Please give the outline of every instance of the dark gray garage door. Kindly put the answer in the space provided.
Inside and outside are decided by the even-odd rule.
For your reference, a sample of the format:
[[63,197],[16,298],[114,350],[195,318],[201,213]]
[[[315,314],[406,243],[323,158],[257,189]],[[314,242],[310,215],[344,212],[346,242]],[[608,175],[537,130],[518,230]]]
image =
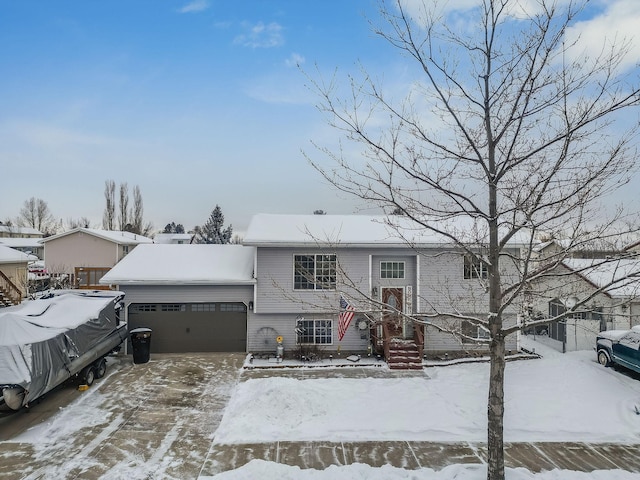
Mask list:
[[246,352],[246,331],[247,317],[246,306],[242,303],[173,303],[171,304],[131,304],[128,310],[129,328],[149,327],[153,330],[151,341],[151,352],[160,353],[199,352]]

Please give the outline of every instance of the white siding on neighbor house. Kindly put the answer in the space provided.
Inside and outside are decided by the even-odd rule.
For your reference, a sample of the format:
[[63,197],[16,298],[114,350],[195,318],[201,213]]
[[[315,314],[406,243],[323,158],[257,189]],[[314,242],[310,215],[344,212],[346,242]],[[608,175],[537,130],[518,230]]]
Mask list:
[[[274,339],[279,335],[283,337],[283,345],[287,356],[299,349],[297,342],[297,335],[295,331],[296,321],[298,314],[260,314],[258,315],[249,315],[247,329],[248,351],[255,353],[275,351]],[[353,319],[342,341],[338,342],[338,316],[334,313],[314,313],[314,314],[299,315],[308,320],[314,319],[321,320],[333,320],[333,343],[326,345],[318,345],[319,349],[334,353],[339,347],[341,351],[365,352],[369,343],[365,333],[365,338],[361,338],[362,334],[356,327],[357,315]]]
[[[531,286],[531,296],[533,311],[549,318],[549,304],[551,300],[575,297],[581,299],[594,294],[596,287],[581,276],[573,273],[565,267],[559,266],[552,275],[546,276]],[[576,320],[570,319],[565,320],[566,342],[560,344],[560,351],[590,350],[594,348],[597,336],[600,331],[600,322],[588,318]],[[612,306],[619,302],[604,293],[597,293],[582,310],[590,310],[597,307],[601,307],[608,326],[618,316],[614,315],[616,311]]]
[[607,327],[609,329],[616,329],[623,330],[630,329],[634,326],[640,324],[640,303],[638,303],[638,299],[634,299],[631,301],[618,298],[614,298],[612,303],[616,306],[612,308],[612,317],[611,322],[608,322]]

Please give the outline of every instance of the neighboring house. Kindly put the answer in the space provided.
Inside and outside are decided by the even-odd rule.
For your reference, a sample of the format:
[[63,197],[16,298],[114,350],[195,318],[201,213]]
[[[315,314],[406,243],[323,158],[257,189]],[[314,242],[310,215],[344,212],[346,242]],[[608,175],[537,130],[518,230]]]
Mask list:
[[189,244],[193,243],[194,234],[184,233],[186,234],[168,233],[160,233],[155,235],[153,239],[154,243],[161,244]]
[[151,352],[173,352],[238,351],[243,352],[247,350],[247,319],[252,314],[253,302],[255,248],[236,245],[167,245],[141,245],[108,272],[99,282],[105,286],[109,285],[125,293],[125,314],[130,328],[145,327],[152,329]]
[[99,283],[100,278],[128,254],[138,245],[153,242],[150,238],[128,232],[100,230],[80,227],[66,232],[45,238],[40,241],[44,244],[44,254],[45,268],[50,275],[58,276],[65,275],[71,277],[71,285],[78,288],[93,289],[106,288]]
[[27,293],[27,274],[29,262],[35,260],[35,257],[23,253],[8,247],[0,245],[0,307],[15,305],[20,303]]
[[38,259],[42,259],[44,254],[44,248],[40,238],[30,237],[16,237],[6,238],[0,237],[0,244],[9,247],[27,254],[35,255]]
[[[275,351],[275,337],[281,337],[285,350],[300,352],[319,350],[335,353],[375,351],[390,359],[392,343],[410,345],[418,349],[420,366],[423,346],[425,354],[487,351],[487,332],[473,324],[453,318],[448,313],[472,314],[486,319],[488,302],[486,283],[487,270],[483,264],[475,265],[445,238],[413,227],[399,233],[385,223],[385,217],[350,215],[263,215],[254,216],[249,226],[243,244],[256,247],[254,314],[248,318],[248,344],[250,352]],[[340,296],[347,298],[355,313],[342,339],[339,335]],[[401,313],[411,314],[429,321],[430,326],[413,325]],[[518,305],[505,313],[507,323],[516,321]],[[507,337],[507,350],[517,350],[517,335]],[[398,313],[381,314],[381,305]],[[512,254],[516,259],[521,249],[514,245]],[[502,275],[515,274],[517,268],[514,264],[512,269]],[[406,353],[414,358],[416,352]]]
[[[531,284],[528,294],[528,306],[533,317],[539,319],[555,317],[575,307],[575,313],[564,319],[539,326],[532,333],[548,335],[549,345],[562,352],[593,349],[599,332],[612,329],[622,329],[627,330],[640,323],[640,260],[627,258],[623,259],[601,258],[572,258],[563,260],[553,271],[551,275],[544,276]],[[576,307],[579,299],[590,298],[584,304]]]
[[44,234],[38,230],[34,228],[28,227],[20,227],[14,226],[0,225],[0,238],[43,238]]

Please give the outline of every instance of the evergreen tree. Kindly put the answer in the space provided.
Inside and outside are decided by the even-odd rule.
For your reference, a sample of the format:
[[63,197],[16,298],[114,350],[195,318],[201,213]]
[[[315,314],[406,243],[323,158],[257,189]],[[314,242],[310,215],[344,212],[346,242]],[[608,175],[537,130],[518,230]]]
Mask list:
[[181,224],[177,224],[174,222],[170,222],[172,223],[167,224],[164,229],[162,233],[169,234],[184,234],[185,232],[184,226]]
[[223,229],[224,221],[224,216],[219,205],[216,205],[209,218],[205,224],[202,227],[196,226],[194,230],[196,234],[196,243],[207,244],[230,244],[232,237],[232,227],[230,224],[227,228]]

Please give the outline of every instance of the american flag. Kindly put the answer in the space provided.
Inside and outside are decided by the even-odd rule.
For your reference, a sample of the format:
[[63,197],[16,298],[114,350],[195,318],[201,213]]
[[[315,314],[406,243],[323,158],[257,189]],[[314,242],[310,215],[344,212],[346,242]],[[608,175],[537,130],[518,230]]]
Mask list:
[[348,303],[342,295],[340,297],[340,309],[342,310],[339,316],[339,322],[338,331],[339,341],[342,340],[351,321],[355,313],[355,309]]

